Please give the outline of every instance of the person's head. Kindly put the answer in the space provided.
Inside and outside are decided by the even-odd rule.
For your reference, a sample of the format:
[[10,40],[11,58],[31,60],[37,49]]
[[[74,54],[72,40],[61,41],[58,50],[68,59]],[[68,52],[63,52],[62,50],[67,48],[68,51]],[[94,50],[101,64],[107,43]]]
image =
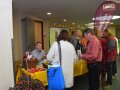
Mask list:
[[107,35],[108,30],[107,29],[101,32],[103,32],[103,37],[108,37],[108,33]]
[[83,32],[84,35],[86,39],[90,40],[90,39],[94,34],[93,35],[93,30],[89,28],[86,28]]
[[103,36],[106,37],[111,37],[115,35],[111,32],[112,31],[107,30],[104,30],[103,32]]
[[75,35],[76,37],[80,37],[81,35],[81,33],[78,29],[76,32],[75,30]]
[[75,31],[72,31],[71,34],[71,36],[74,36],[75,35]]
[[42,43],[40,42],[36,42],[35,47],[36,49],[40,51],[41,49],[42,51]]
[[59,34],[57,38],[57,41],[64,40],[65,41],[69,41],[69,35],[67,30],[62,30]]

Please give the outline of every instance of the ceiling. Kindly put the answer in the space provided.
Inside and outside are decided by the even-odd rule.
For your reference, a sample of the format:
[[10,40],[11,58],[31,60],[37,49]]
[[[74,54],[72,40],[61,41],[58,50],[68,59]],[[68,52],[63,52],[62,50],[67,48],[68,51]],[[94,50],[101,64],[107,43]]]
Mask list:
[[[79,28],[83,27],[86,24],[92,22],[92,18],[95,16],[95,12],[97,8],[101,3],[105,1],[106,0],[14,0],[13,4],[13,8],[16,10],[18,10],[18,9],[24,12],[29,13],[33,15],[39,16],[41,18],[49,20],[51,24],[57,25],[55,24],[60,25],[62,24],[67,27],[67,26],[70,27],[76,27],[80,26]],[[45,14],[48,12],[50,12],[53,14],[49,16]],[[120,9],[118,12],[117,10],[117,15],[119,14],[120,16]],[[63,19],[67,19],[66,23],[65,21],[64,23]],[[72,24],[74,21],[75,25]]]

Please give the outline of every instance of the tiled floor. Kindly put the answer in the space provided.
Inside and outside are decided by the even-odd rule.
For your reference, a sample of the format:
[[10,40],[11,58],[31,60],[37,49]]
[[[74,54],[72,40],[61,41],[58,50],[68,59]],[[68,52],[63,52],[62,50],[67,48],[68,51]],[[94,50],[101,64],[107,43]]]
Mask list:
[[[87,73],[86,75],[75,77],[74,82],[74,87],[73,87],[69,89],[65,89],[68,90],[88,90],[88,86]],[[116,76],[117,76],[117,79],[113,80],[113,84],[111,88],[105,89],[99,89],[102,90],[120,90],[120,57],[117,61],[117,64],[118,72]]]

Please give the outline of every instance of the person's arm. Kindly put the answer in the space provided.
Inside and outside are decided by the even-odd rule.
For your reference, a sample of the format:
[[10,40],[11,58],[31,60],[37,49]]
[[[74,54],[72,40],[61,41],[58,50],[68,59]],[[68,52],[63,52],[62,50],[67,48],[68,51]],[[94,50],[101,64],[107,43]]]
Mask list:
[[45,51],[43,49],[43,55],[45,55]]
[[36,54],[34,50],[31,52],[32,57],[35,58],[36,58]]
[[77,42],[75,38],[72,38],[70,42],[71,42],[71,43],[74,47],[75,49],[76,47]]
[[99,54],[100,49],[97,45],[93,44],[94,45],[90,48],[91,52],[86,54],[83,54],[79,57],[81,58],[91,60],[97,59],[97,58]]
[[41,57],[42,60],[46,58],[45,52],[46,51],[42,50],[42,59]]

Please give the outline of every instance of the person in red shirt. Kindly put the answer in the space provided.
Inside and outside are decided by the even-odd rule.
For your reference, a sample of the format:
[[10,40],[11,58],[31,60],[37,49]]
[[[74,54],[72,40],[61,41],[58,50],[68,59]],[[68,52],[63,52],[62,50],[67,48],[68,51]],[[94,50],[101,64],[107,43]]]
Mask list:
[[98,39],[100,40],[102,47],[102,77],[105,78],[106,72],[105,63],[107,59],[108,54],[107,56],[108,53],[107,50],[108,52],[107,47],[107,41],[106,37],[103,37],[103,36]]
[[100,80],[99,78],[100,76],[102,61],[102,49],[101,44],[99,40],[93,33],[92,29],[88,28],[86,29],[85,29],[83,33],[85,37],[88,41],[88,43],[87,47],[86,52],[85,54],[81,54],[80,57],[81,58],[85,59],[87,61],[88,65],[88,74],[89,86],[89,90],[99,90]]
[[100,41],[102,46],[102,66],[100,78],[100,84],[102,88],[104,87],[106,80],[106,62],[108,54],[107,56],[108,52],[107,47],[107,41],[106,37],[102,36],[104,35],[102,33],[101,36],[99,38]]
[[112,76],[113,72],[114,62],[116,61],[117,55],[117,43],[116,38],[110,31],[106,30],[104,32],[104,36],[107,37],[107,49],[108,51],[106,63],[106,67],[107,77],[106,86],[103,88],[107,88],[111,87],[112,83]]

